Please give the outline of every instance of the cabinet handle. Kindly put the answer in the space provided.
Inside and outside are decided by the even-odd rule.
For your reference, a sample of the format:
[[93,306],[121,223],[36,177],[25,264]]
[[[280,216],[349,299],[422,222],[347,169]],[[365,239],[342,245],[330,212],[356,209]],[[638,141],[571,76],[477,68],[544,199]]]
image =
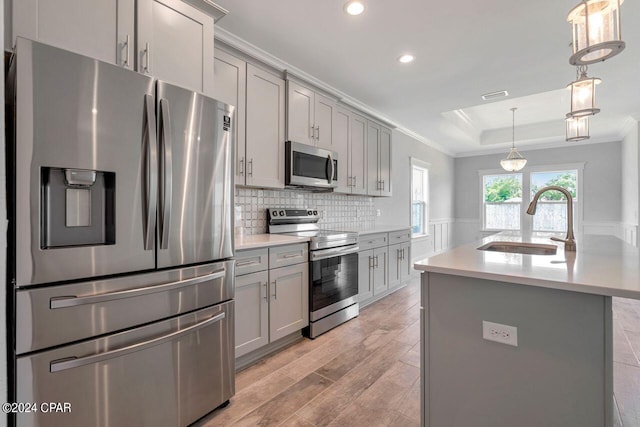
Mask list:
[[277,300],[277,282],[275,281],[273,282],[272,283],[274,290],[273,298]]
[[268,300],[268,283],[266,282],[263,284],[265,292],[264,297],[265,300]]
[[353,179],[353,183],[354,181],[353,187],[356,187],[357,183],[357,176],[354,176]]
[[252,260],[237,262],[236,263],[236,267],[242,267],[250,265],[259,264],[259,260],[253,260],[252,258]]
[[242,157],[239,163],[240,164],[239,173],[240,175],[244,175],[244,157]]
[[287,254],[283,255],[283,258],[294,258],[302,256],[300,255],[302,254],[294,253],[292,254]]
[[144,55],[145,57],[145,64],[143,68],[144,72],[148,74],[149,72],[150,74],[150,47],[149,43],[145,43]]
[[317,133],[316,140],[319,141],[320,137],[320,129],[319,125],[317,126],[316,127]]
[[125,47],[125,55],[121,65],[126,68],[130,67],[129,63],[130,45],[130,35],[128,34],[127,33],[126,38],[123,47],[124,49]]
[[375,259],[374,268],[378,268],[379,264],[378,263],[378,255],[377,255],[373,258]]
[[311,133],[310,135],[313,141],[314,139],[315,141],[315,128],[312,124],[310,128],[310,133]]
[[382,180],[382,191],[385,191],[385,180]]
[[371,256],[369,256],[368,259],[368,265],[369,269],[372,269],[373,268],[372,261],[373,257]]
[[253,159],[251,158],[248,163],[248,174],[249,176],[253,176]]
[[353,187],[353,177],[349,176],[348,179],[348,185],[349,187]]

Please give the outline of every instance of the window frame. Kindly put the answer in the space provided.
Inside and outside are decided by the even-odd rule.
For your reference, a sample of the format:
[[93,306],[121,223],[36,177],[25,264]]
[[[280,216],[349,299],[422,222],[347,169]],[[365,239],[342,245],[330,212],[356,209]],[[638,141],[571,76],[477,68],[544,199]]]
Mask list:
[[[409,215],[409,221],[412,231],[411,238],[421,238],[430,236],[430,228],[429,224],[430,214],[430,198],[431,194],[430,189],[430,170],[431,164],[419,159],[411,157],[410,160],[410,178],[411,188],[409,204],[410,204]],[[426,200],[422,200],[425,207],[425,214],[423,220],[423,233],[413,233],[413,216],[414,190],[413,173],[414,167],[421,169],[425,172],[426,178],[426,190],[422,193],[426,192]]]
[[[575,203],[574,218],[574,232],[578,232],[582,230],[583,224],[584,188],[584,172],[585,162],[578,163],[554,164],[528,166],[520,171],[514,172],[509,172],[502,169],[494,169],[478,170],[479,186],[479,207],[480,229],[483,232],[517,231],[529,233],[533,231],[533,217],[525,213],[532,198],[531,191],[531,173],[573,171],[577,171],[577,202]],[[489,229],[485,227],[486,221],[485,214],[484,191],[484,175],[512,175],[515,174],[522,174],[522,199],[520,213],[520,230],[494,229]]]

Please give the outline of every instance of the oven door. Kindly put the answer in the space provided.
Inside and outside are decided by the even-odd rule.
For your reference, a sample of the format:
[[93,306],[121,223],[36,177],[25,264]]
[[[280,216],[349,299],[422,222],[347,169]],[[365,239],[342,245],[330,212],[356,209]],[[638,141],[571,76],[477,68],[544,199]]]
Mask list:
[[328,188],[337,188],[338,155],[334,152],[295,142],[286,141],[286,184],[294,186],[306,186]]
[[356,246],[354,251],[349,253],[311,261],[310,282],[310,321],[315,321],[353,304],[357,302],[358,286],[358,255]]

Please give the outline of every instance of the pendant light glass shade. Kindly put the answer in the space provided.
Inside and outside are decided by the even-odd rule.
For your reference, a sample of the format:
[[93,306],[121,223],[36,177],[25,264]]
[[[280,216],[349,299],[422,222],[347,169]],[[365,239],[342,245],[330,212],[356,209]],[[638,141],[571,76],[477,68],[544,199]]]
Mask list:
[[572,40],[573,54],[568,61],[573,65],[586,65],[605,60],[614,56],[622,51],[625,47],[625,42],[621,40],[620,19],[620,6],[624,0],[586,0],[581,2],[568,13],[567,20],[572,28]]
[[601,110],[595,107],[595,85],[600,83],[602,79],[596,78],[589,78],[587,75],[587,66],[579,66],[577,73],[577,80],[568,85],[571,91],[571,111],[565,115],[567,118],[571,118],[587,116],[597,114]]
[[590,138],[589,131],[589,120],[588,116],[583,117],[567,118],[566,121],[566,141],[574,142],[579,141],[585,140]]
[[502,159],[500,162],[501,167],[505,170],[510,172],[519,171],[526,165],[527,161],[517,150],[515,147],[515,111],[517,108],[513,107],[515,108],[511,108],[512,114],[512,147],[506,159]]

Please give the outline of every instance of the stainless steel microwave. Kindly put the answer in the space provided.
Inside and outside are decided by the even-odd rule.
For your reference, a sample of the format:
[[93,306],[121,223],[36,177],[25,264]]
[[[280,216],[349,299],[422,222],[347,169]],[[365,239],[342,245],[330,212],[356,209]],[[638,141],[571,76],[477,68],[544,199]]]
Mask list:
[[304,144],[286,140],[285,181],[286,185],[293,186],[315,187],[331,189],[337,187],[338,159],[338,154],[332,151]]

